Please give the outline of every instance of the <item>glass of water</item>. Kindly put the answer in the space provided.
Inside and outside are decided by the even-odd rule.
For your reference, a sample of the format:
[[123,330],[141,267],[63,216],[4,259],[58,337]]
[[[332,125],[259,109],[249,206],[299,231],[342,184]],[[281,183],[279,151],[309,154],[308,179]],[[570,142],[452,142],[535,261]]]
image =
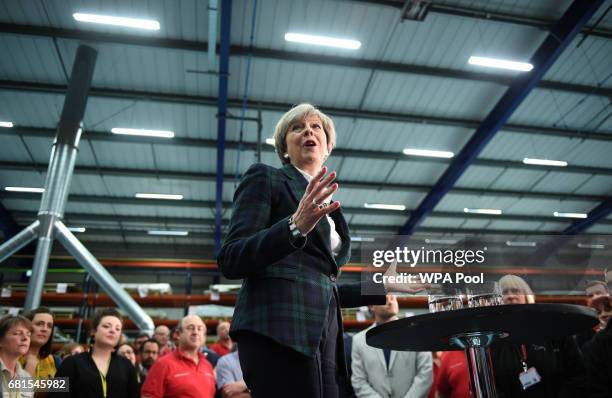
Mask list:
[[463,308],[463,297],[459,290],[451,290],[453,291],[442,293],[434,294],[430,294],[428,297],[429,312],[432,313],[459,309]]
[[469,308],[477,307],[494,306],[503,304],[502,292],[498,282],[496,281],[486,282],[478,284],[473,284],[466,289],[467,293],[467,302]]

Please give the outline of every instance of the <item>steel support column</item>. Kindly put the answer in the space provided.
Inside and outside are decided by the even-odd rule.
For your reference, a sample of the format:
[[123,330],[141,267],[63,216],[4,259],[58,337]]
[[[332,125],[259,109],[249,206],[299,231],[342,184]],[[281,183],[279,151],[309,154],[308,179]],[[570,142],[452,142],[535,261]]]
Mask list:
[[231,13],[232,0],[222,0],[221,7],[220,57],[219,72],[218,109],[217,119],[218,117],[217,154],[216,187],[215,226],[215,254],[218,253],[221,247],[221,234],[223,203],[223,184],[225,145],[226,121],[228,102],[228,88],[230,43]]

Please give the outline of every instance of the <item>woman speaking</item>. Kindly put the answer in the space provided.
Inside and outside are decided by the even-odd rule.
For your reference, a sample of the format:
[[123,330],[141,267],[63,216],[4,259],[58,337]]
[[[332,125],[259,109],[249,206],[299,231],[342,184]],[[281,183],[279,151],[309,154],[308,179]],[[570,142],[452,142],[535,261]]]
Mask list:
[[218,257],[218,263],[224,277],[244,280],[237,300],[230,335],[239,342],[239,357],[245,380],[253,397],[288,397],[328,398],[340,396],[350,387],[343,350],[340,300],[345,307],[385,303],[384,291],[380,296],[360,296],[360,285],[336,286],[336,278],[340,267],[348,261],[350,254],[350,241],[347,224],[342,214],[339,202],[331,200],[338,187],[335,171],[329,173],[323,165],[337,142],[335,128],[331,119],[310,104],[300,104],[283,115],[276,125],[274,136],[276,151],[284,166],[279,169],[262,164],[255,164],[249,168],[235,192],[232,215],[228,233]]

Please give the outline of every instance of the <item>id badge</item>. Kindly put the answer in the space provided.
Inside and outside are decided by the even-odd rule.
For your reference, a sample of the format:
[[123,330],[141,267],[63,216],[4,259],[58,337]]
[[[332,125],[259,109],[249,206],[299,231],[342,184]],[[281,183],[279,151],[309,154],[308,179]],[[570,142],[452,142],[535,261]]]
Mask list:
[[523,389],[524,390],[540,382],[541,381],[541,377],[538,373],[534,366],[519,374],[519,379]]

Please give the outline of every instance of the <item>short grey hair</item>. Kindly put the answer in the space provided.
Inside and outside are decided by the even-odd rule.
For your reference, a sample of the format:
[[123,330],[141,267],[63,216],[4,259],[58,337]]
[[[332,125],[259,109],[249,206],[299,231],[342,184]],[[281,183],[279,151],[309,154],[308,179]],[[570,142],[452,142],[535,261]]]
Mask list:
[[331,118],[309,103],[303,103],[295,106],[283,115],[277,123],[275,128],[274,135],[275,148],[278,156],[283,164],[289,163],[290,159],[284,156],[287,151],[286,137],[290,127],[293,123],[301,122],[306,116],[315,115],[319,117],[327,139],[328,151],[328,157],[336,145],[336,132],[334,124]]
[[526,281],[522,278],[516,275],[508,274],[499,279],[499,284],[502,292],[508,290],[512,289],[520,291],[526,298],[527,303],[535,303],[535,298],[534,294],[532,290]]

